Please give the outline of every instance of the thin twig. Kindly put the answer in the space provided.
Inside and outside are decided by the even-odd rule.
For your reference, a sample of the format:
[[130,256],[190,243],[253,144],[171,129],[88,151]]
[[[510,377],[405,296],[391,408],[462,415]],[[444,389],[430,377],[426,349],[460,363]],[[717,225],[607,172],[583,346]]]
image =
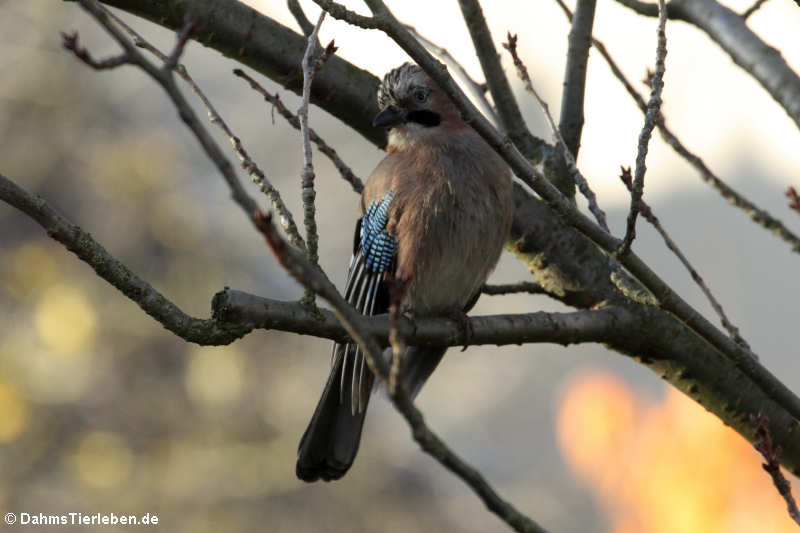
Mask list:
[[313,77],[317,69],[317,61],[315,57],[317,47],[319,30],[327,12],[322,11],[313,32],[309,35],[307,47],[301,63],[303,75],[302,103],[297,113],[300,121],[300,128],[302,139],[304,164],[301,177],[302,197],[308,256],[312,264],[318,265],[318,234],[315,216],[316,216],[315,199],[316,193],[314,187],[315,176],[312,161],[312,153],[310,143],[310,137],[308,129],[308,119],[310,100],[310,89]]
[[509,32],[507,37],[508,41],[502,45],[511,55],[519,77],[523,82],[527,91],[532,94],[542,109],[550,125],[553,135],[566,163],[568,170],[579,190],[587,200],[589,208],[598,223],[606,232],[610,233],[605,214],[597,203],[596,196],[579,170],[574,157],[567,145],[559,129],[556,125],[550,113],[547,103],[542,99],[534,88],[526,67],[517,54],[517,37]]
[[89,66],[96,70],[112,69],[131,62],[128,54],[124,53],[116,56],[112,56],[101,60],[95,60],[88,51],[79,45],[79,37],[77,32],[67,33],[61,32],[63,48],[69,50],[80,60]]
[[763,4],[769,0],[756,0],[746,11],[741,14],[741,17],[746,20],[754,13],[761,8]]
[[[260,208],[253,198],[249,196],[242,186],[232,166],[212,137],[203,126],[193,110],[177,87],[173,75],[173,71],[157,67],[144,58],[137,48],[112,21],[105,10],[96,0],[79,0],[81,6],[94,17],[97,21],[114,39],[123,48],[127,63],[134,64],[143,70],[165,90],[177,109],[182,120],[192,132],[209,158],[213,162],[231,190],[233,199],[251,220],[260,212]],[[65,46],[69,46],[69,41],[65,40]]]
[[793,521],[800,526],[800,512],[791,491],[791,485],[783,475],[780,468],[780,459],[782,452],[781,446],[773,446],[768,427],[769,421],[765,414],[760,413],[756,416],[750,414],[750,420],[756,429],[756,441],[753,443],[756,450],[763,456],[766,461],[761,467],[771,476],[774,485],[786,503],[788,512]]
[[789,208],[794,210],[800,213],[800,194],[794,186],[789,186],[786,191],[785,194],[789,200]]
[[645,116],[645,121],[640,134],[639,139],[635,173],[631,195],[631,203],[627,221],[626,233],[622,243],[617,252],[617,256],[625,256],[629,251],[636,234],[635,229],[637,217],[641,206],[646,168],[645,162],[650,139],[660,113],[661,101],[661,93],[663,89],[663,78],[665,70],[666,42],[665,28],[667,17],[666,5],[664,0],[659,0],[659,15],[657,35],[656,66],[652,81],[652,89]]
[[500,284],[494,285],[486,284],[481,289],[482,294],[491,295],[501,295],[521,293],[534,294],[548,294],[546,290],[540,285],[538,283],[526,281],[522,281],[514,284]]
[[[273,208],[278,214],[278,218],[292,245],[305,249],[305,242],[299,233],[292,214],[283,201],[279,192],[268,179],[265,174],[249,155],[238,136],[234,134],[209,100],[193,79],[184,65],[176,61],[174,65],[174,71],[181,77],[200,100],[206,109],[211,123],[216,125],[226,136],[229,140],[240,161],[241,167],[250,176],[252,180],[269,199]],[[107,15],[130,36],[137,47],[147,50],[165,63],[169,58],[113,13],[104,9]]]
[[[663,115],[658,116],[657,126],[665,142],[699,172],[701,178],[722,195],[729,203],[741,209],[755,222],[788,243],[791,247],[792,251],[800,253],[800,237],[791,232],[782,222],[771,215],[765,210],[758,207],[728,185],[711,171],[700,157],[689,150],[666,125]],[[643,98],[630,82],[613,59],[604,44],[594,37],[591,42],[607,63],[613,74],[623,86],[642,112],[646,113],[647,105]],[[572,17],[572,13],[562,0],[555,0],[562,9],[568,19]]]
[[435,55],[446,63],[464,83],[469,90],[472,96],[479,105],[485,116],[497,127],[501,124],[496,111],[485,95],[489,89],[486,83],[480,84],[471,77],[466,70],[450,53],[447,49],[439,45],[422,35],[412,25],[406,25],[406,29],[421,43]]
[[[360,193],[363,191],[363,182],[349,167],[341,158],[335,150],[331,147],[316,133],[314,129],[309,127],[308,131],[310,140],[316,144],[319,151],[328,157],[340,173],[342,178],[349,183],[355,192]],[[281,100],[278,94],[271,94],[253,78],[239,68],[233,70],[234,75],[245,80],[250,84],[251,88],[260,93],[287,122],[296,129],[300,131],[300,123],[299,118],[286,107]]]
[[[712,293],[701,277],[663,227],[660,221],[646,202],[642,199],[641,206],[641,215],[658,231],[667,246],[678,258],[690,274],[691,277],[700,288],[719,317],[722,325],[729,333],[734,341],[749,349],[749,345],[741,335],[737,327],[730,322],[721,305]],[[621,167],[620,179],[631,192],[633,185],[630,166],[629,168]]]

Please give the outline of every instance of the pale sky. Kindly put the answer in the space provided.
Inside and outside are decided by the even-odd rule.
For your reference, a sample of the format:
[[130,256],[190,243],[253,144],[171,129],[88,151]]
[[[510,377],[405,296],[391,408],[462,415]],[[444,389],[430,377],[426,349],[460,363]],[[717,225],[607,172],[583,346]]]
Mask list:
[[[770,168],[788,184],[800,185],[800,132],[790,118],[754,80],[733,63],[725,53],[698,30],[682,22],[667,23],[668,49],[663,108],[669,125],[689,149],[700,155],[723,180],[733,173],[741,156]],[[643,117],[619,83],[611,75],[603,59],[594,51],[590,57],[585,114],[586,120],[578,165],[606,206],[627,201],[627,195],[618,179],[620,164],[633,166]],[[496,0],[482,4],[499,51],[507,30],[519,34],[519,50],[541,95],[547,100],[557,120],[569,25],[554,0],[513,1]],[[599,0],[593,35],[604,42],[630,80],[647,96],[647,90],[641,82],[646,68],[655,64],[656,19],[640,17],[610,0]],[[415,26],[420,33],[448,49],[474,77],[480,78],[480,69],[456,1],[411,0],[393,1],[386,2],[399,19]],[[339,55],[380,76],[409,57],[378,30],[362,30],[328,17],[320,31],[323,43],[335,38]],[[800,70],[800,49],[797,45],[797,30],[800,26],[800,10],[792,1],[774,0],[767,3],[747,21],[751,27],[770,44],[780,49],[795,71]],[[647,160],[646,198],[687,187],[706,188],[694,171],[655,135]],[[245,0],[249,4],[290,27],[297,27],[283,0]],[[314,22],[320,9],[309,0],[300,3]],[[750,4],[750,0],[732,0],[724,3],[740,13]],[[369,13],[362,1],[352,0],[341,2],[364,15]],[[501,49],[504,67],[516,84],[516,76],[508,56]],[[528,115],[542,113],[529,102],[520,102],[531,110]],[[538,129],[534,133],[550,140],[550,132]],[[524,92],[517,93],[521,100],[529,98]]]

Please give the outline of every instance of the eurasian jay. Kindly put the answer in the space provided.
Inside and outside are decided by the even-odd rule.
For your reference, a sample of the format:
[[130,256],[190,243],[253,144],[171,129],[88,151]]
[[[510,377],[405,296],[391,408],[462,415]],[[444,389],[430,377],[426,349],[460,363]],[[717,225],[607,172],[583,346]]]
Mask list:
[[[402,287],[399,299],[400,312],[417,316],[465,313],[473,306],[487,277],[497,262],[510,229],[513,211],[511,170],[486,142],[462,119],[456,107],[420,67],[406,63],[386,74],[377,92],[379,111],[372,125],[389,128],[387,154],[370,175],[361,196],[361,217],[356,226],[353,253],[347,273],[344,297],[363,315],[386,314],[395,287]],[[334,480],[343,476],[352,464],[358,449],[366,410],[375,379],[356,344],[334,344],[332,366],[323,394],[299,445],[296,473],[304,481]],[[402,384],[413,398],[444,356],[445,348],[425,348],[409,346],[402,358]],[[385,348],[384,357],[391,357],[391,348]]]

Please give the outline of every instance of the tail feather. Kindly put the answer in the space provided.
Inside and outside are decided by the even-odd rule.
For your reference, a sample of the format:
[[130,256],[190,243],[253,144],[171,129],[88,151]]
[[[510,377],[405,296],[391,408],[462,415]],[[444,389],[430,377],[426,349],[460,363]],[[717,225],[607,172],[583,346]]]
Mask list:
[[[352,403],[360,400],[352,394],[340,394],[342,383],[349,384],[351,379],[350,373],[361,370],[354,365],[346,365],[343,377],[341,371],[343,358],[339,357],[332,369],[321,398],[312,418],[300,442],[296,467],[297,478],[309,482],[320,480],[329,481],[341,478],[348,470],[352,464],[358,451],[367,405],[370,397],[369,393],[359,395],[364,406],[360,409]],[[439,363],[445,352],[446,348],[425,348],[409,347],[405,355],[402,372],[404,387],[414,397]],[[367,368],[361,385],[368,389],[372,387],[374,375]],[[392,350],[386,350],[385,355],[390,356]]]

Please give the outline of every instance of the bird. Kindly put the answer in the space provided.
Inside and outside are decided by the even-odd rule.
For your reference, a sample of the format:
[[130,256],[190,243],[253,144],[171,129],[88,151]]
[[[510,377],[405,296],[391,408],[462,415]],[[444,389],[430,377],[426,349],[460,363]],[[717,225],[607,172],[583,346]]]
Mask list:
[[[413,319],[424,316],[465,316],[480,296],[481,288],[497,263],[510,230],[514,206],[511,170],[497,153],[463,120],[457,108],[422,68],[412,63],[406,63],[386,73],[377,91],[378,112],[372,126],[388,128],[386,154],[366,181],[360,200],[361,217],[356,224],[352,256],[347,271],[344,296],[362,315],[387,314],[390,305]],[[305,482],[340,479],[352,465],[357,453],[374,378],[358,345],[351,343],[335,343],[332,350],[332,367],[321,397],[297,450],[296,476]],[[402,357],[401,383],[413,399],[442,359],[447,348],[408,346]],[[392,348],[386,346],[382,356],[391,358]]]

